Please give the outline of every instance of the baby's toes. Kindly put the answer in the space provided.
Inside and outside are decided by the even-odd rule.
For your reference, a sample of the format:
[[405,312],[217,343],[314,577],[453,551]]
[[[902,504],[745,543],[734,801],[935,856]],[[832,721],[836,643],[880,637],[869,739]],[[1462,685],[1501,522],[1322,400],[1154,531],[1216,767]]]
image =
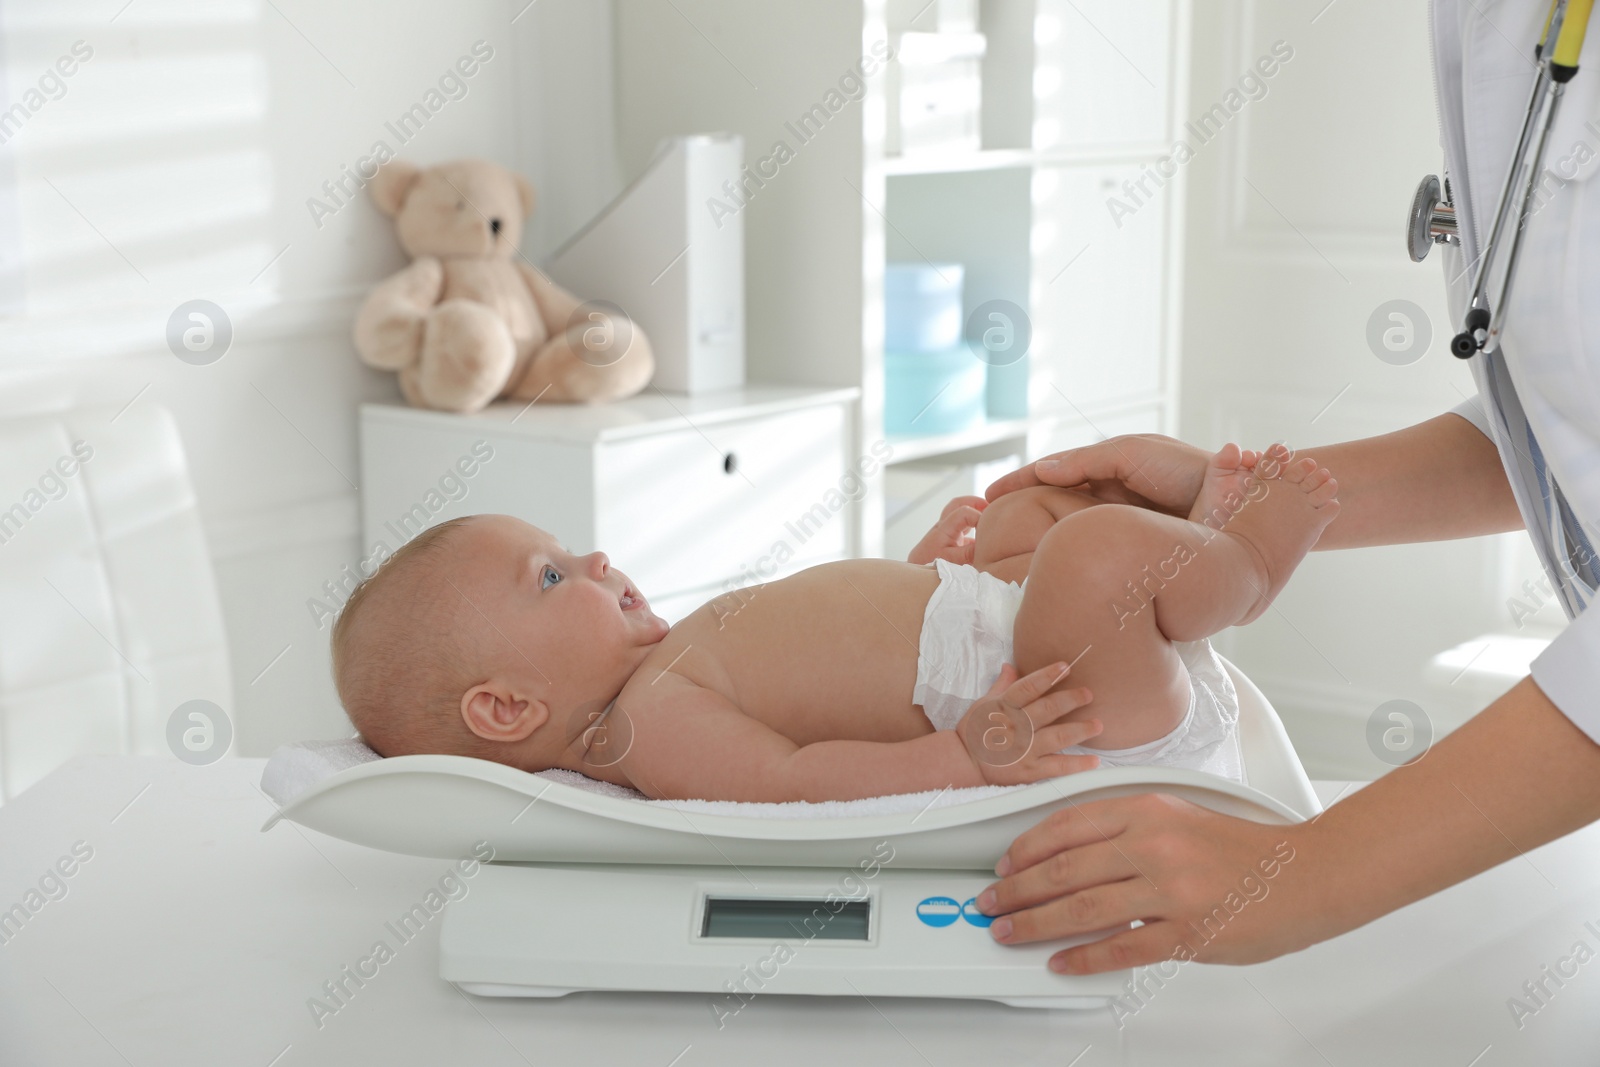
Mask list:
[[1335,501],[1337,496],[1338,483],[1325,468],[1318,470],[1306,479],[1306,489],[1309,502],[1315,507],[1322,507]]
[[1228,442],[1211,459],[1210,464],[1213,470],[1220,473],[1230,473],[1237,470],[1241,465],[1242,452],[1236,443]]
[[1298,484],[1313,473],[1317,468],[1316,460],[1305,458],[1290,465],[1283,471],[1283,479],[1289,482]]
[[1262,452],[1256,466],[1257,473],[1264,478],[1270,479],[1278,477],[1281,472],[1283,464],[1288,460],[1291,454],[1288,448],[1283,443],[1275,443]]

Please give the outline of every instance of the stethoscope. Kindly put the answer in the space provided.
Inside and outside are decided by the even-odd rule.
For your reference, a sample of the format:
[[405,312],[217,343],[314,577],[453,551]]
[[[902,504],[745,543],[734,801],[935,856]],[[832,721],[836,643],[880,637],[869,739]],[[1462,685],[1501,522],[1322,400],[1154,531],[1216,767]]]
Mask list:
[[[1496,351],[1504,325],[1522,243],[1547,144],[1568,81],[1574,77],[1594,0],[1553,0],[1534,54],[1538,69],[1519,139],[1504,181],[1490,235],[1478,262],[1463,329],[1451,340],[1450,352],[1461,360]],[[1448,181],[1429,174],[1420,183],[1413,199],[1406,235],[1408,253],[1413,261],[1421,262],[1434,244],[1460,244],[1458,220]],[[1497,297],[1491,306],[1485,295],[1512,199],[1520,185],[1521,190],[1515,227]],[[1556,45],[1545,55],[1545,46],[1553,33]],[[1533,145],[1531,167],[1527,156]]]

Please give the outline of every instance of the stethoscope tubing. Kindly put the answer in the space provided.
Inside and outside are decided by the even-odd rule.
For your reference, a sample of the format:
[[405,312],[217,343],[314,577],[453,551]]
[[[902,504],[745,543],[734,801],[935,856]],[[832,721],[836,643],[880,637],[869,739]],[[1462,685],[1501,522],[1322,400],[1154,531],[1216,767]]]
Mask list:
[[[1566,83],[1574,77],[1594,0],[1553,0],[1535,53],[1538,69],[1515,150],[1508,166],[1488,240],[1480,253],[1462,331],[1453,338],[1450,351],[1459,358],[1468,359],[1479,351],[1490,353],[1497,351],[1504,328],[1535,189],[1538,185],[1549,138],[1565,92]],[[1492,305],[1484,299],[1511,206],[1519,184],[1522,191],[1498,295]],[[1545,51],[1553,34],[1556,46]],[[1531,164],[1528,155],[1530,142],[1534,144]]]

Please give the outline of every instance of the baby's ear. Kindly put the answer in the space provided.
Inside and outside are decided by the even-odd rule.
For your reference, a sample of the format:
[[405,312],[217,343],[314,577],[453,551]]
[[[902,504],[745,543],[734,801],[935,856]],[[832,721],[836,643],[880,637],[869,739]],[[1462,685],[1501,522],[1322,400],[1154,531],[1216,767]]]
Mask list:
[[525,698],[502,683],[491,681],[473,687],[463,694],[460,707],[463,721],[472,733],[487,741],[509,743],[522,742],[549,719],[548,707],[541,701]]

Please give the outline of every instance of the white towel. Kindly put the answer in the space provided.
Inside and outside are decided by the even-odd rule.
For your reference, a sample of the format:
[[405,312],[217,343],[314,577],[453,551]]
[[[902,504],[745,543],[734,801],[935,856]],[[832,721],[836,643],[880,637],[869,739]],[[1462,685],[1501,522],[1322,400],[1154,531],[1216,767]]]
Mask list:
[[297,742],[281,746],[271,754],[263,771],[260,788],[280,808],[308,789],[334,774],[382,757],[356,737],[345,739]]
[[[634,789],[589,778],[571,770],[553,769],[536,773],[538,777],[591,792],[690,812],[767,819],[839,818],[927,810],[955,805],[1011,791],[1022,786],[988,786],[892,795],[847,801],[761,803],[703,800],[650,800]],[[261,788],[280,808],[320,781],[349,768],[382,758],[357,738],[300,742],[282,746],[271,755],[263,772]]]

